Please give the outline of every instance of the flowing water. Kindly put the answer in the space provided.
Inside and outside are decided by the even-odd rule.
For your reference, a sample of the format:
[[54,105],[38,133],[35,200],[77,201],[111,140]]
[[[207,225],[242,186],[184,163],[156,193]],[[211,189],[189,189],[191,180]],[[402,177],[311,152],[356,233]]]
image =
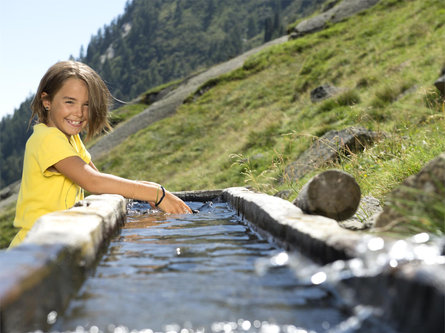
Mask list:
[[187,215],[168,215],[151,211],[142,203],[134,202],[129,207],[127,221],[120,234],[113,239],[93,274],[89,276],[63,316],[59,318],[54,312],[47,317],[54,324],[53,331],[100,332],[176,332],[180,333],[201,332],[260,332],[264,333],[345,332],[394,332],[376,321],[371,310],[364,307],[348,308],[334,290],[316,281],[317,274],[312,275],[312,280],[300,278],[296,267],[317,267],[299,254],[290,254],[255,234],[247,225],[243,224],[228,204],[221,202],[187,203],[199,213]]

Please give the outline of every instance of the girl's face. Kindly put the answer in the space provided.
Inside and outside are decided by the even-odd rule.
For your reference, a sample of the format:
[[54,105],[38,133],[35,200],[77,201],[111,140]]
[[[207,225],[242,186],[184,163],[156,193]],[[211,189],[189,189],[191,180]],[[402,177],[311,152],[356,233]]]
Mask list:
[[47,93],[42,93],[42,99],[44,107],[48,109],[48,123],[45,125],[52,127],[56,127],[68,137],[78,134],[87,126],[89,113],[88,104],[88,97],[89,97],[87,85],[83,80],[76,78],[70,78],[65,81],[60,89],[54,96],[52,100],[49,100]]

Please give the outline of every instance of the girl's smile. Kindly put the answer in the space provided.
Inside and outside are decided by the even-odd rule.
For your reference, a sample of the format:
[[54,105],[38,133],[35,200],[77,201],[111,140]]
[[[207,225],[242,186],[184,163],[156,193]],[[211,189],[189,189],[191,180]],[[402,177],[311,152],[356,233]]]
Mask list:
[[45,91],[42,95],[43,105],[48,111],[48,121],[46,125],[52,127],[56,127],[65,134],[68,138],[73,135],[79,134],[87,126],[89,113],[88,106],[88,89],[87,85],[83,80],[75,78],[68,78],[54,96],[51,101]]

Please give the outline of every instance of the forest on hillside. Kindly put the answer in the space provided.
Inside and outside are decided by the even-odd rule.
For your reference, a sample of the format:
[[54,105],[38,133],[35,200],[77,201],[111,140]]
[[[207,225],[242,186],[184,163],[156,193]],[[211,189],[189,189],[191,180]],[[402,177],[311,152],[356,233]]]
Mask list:
[[194,71],[231,58],[244,51],[283,34],[287,23],[310,13],[323,1],[293,0],[227,0],[223,1],[209,0],[137,0],[127,4],[124,14],[107,26],[100,30],[91,40],[85,53],[81,50],[80,59],[99,71],[110,86],[114,96],[124,100],[133,98],[147,89],[169,81],[183,77]]
[[[92,37],[86,49],[81,47],[79,56],[70,58],[85,62],[93,68],[104,78],[114,97],[126,101],[131,100],[152,87],[183,77],[212,65],[229,59],[251,48],[259,45],[285,33],[287,24],[311,14],[323,4],[326,0],[227,0],[223,1],[211,0],[135,0],[127,2],[124,13],[102,28]],[[0,122],[0,189],[20,179],[22,167],[25,144],[31,132],[28,126],[32,96],[27,98],[13,114],[5,117]]]
[[0,122],[0,188],[1,188],[21,178],[25,145],[27,140],[32,132],[31,126],[29,126],[29,120],[31,115],[31,111],[30,107],[33,97],[28,97],[25,101],[21,103],[20,107],[14,111],[13,115],[9,115],[3,118]]

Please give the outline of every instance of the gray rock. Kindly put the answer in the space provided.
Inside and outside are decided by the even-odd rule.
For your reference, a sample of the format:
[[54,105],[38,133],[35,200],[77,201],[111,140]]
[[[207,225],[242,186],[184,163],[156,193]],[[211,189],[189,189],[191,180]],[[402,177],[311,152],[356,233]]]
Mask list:
[[310,92],[310,97],[312,102],[315,103],[319,102],[323,100],[331,97],[335,95],[341,91],[339,88],[332,86],[328,84],[324,84],[314,89]]
[[296,26],[291,34],[290,38],[297,38],[306,34],[318,31],[324,28],[328,22],[338,22],[359,12],[369,8],[377,4],[379,0],[343,0],[338,4],[326,11],[321,14],[303,21]]
[[423,216],[431,214],[431,210],[434,205],[440,205],[445,206],[445,153],[443,153],[431,161],[417,174],[409,177],[399,186],[388,195],[383,212],[376,218],[375,228],[383,228],[388,229],[397,225],[403,224],[408,225],[411,221],[411,217],[416,217],[417,221]]
[[176,89],[183,82],[179,83],[173,84],[159,91],[152,92],[148,92],[142,95],[140,99],[139,100],[140,103],[144,103],[145,104],[150,105],[164,98],[170,93]]
[[17,200],[18,196],[19,188],[20,190],[21,180],[9,185],[1,190],[0,193],[0,210],[15,204]]
[[371,144],[378,139],[379,134],[361,127],[352,127],[339,131],[333,130],[328,132],[316,141],[304,152],[300,155],[296,161],[290,163],[286,168],[284,174],[284,179],[293,180],[297,180],[302,178],[309,172],[329,163],[336,162],[341,154],[355,153],[361,151],[367,146]]
[[325,2],[325,3],[322,8],[321,11],[322,12],[326,12],[331,9],[338,4],[340,0],[332,0]]
[[359,205],[361,194],[360,187],[352,176],[344,171],[332,169],[323,172],[317,175],[307,182],[298,195],[293,204],[300,208],[305,213],[325,216],[339,221],[347,219],[354,215]]
[[278,197],[284,199],[288,199],[291,195],[293,191],[291,190],[283,190],[278,192],[273,196]]
[[20,181],[17,181],[13,183],[0,190],[0,200],[2,200],[6,199],[11,196],[15,194],[18,194],[20,187]]
[[371,196],[362,197],[357,211],[352,218],[339,222],[340,226],[346,229],[355,230],[363,230],[370,229],[374,225],[376,217],[381,213],[383,209],[380,204],[379,200]]
[[443,98],[444,97],[445,99],[445,74],[439,78],[439,79],[434,82],[434,84],[436,87],[440,92]]

